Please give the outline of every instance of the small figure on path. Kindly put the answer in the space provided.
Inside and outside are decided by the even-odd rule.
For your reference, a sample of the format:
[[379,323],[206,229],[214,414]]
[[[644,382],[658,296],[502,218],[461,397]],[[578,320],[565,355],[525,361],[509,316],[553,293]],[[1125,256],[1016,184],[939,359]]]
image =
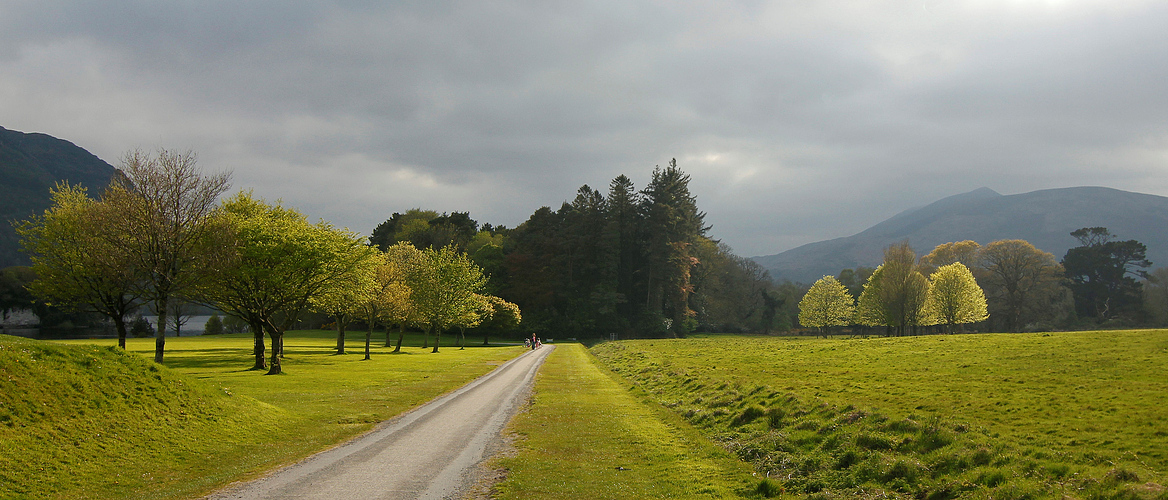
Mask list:
[[537,348],[538,346],[538,341],[534,333],[532,334],[531,345],[531,349],[533,350]]

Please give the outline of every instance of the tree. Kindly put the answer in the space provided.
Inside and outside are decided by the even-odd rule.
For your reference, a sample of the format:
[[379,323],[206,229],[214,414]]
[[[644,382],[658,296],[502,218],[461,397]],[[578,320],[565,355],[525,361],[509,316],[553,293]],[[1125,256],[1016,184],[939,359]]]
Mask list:
[[343,285],[374,251],[365,245],[359,236],[348,231],[337,230],[327,223],[310,224],[304,215],[295,210],[253,198],[250,192],[240,192],[223,203],[222,214],[231,230],[231,259],[216,279],[205,282],[198,292],[218,308],[246,321],[250,325],[255,341],[255,369],[265,369],[263,336],[267,331],[272,343],[270,374],[282,373],[279,361],[283,333],[294,321],[298,313],[327,288]]
[[[391,267],[385,273],[393,278],[392,283],[386,287],[379,304],[381,318],[388,323],[396,323],[399,328],[399,334],[394,352],[399,354],[404,338],[404,329],[407,324],[421,324],[418,314],[418,310],[412,299],[413,293],[409,283],[410,277],[415,276],[420,272],[414,268],[424,265],[422,252],[407,242],[400,242],[389,247],[386,251],[386,265]],[[390,339],[387,326],[386,347],[390,346]]]
[[920,259],[921,272],[929,276],[937,269],[943,266],[959,262],[968,266],[976,266],[980,245],[972,240],[966,240],[958,242],[949,242],[937,246],[931,252]]
[[952,333],[952,326],[983,321],[989,317],[984,293],[977,283],[971,271],[962,262],[955,262],[940,267],[929,276],[929,291],[926,306],[927,313],[931,315],[934,322],[945,325],[947,333]]
[[[345,354],[345,337],[347,325],[360,316],[367,313],[371,307],[376,309],[375,302],[380,291],[377,279],[377,267],[380,254],[376,249],[364,245],[345,248],[354,255],[335,255],[340,261],[356,263],[345,272],[343,277],[331,280],[316,293],[309,298],[309,303],[312,308],[333,318],[337,333],[336,354]],[[368,343],[372,328],[370,324],[366,340],[366,355],[368,360]]]
[[111,319],[117,331],[119,346],[124,349],[127,333],[126,316],[138,306],[140,276],[129,257],[101,237],[101,218],[97,216],[98,202],[89,198],[84,187],[59,184],[51,192],[52,206],[42,215],[17,224],[16,230],[21,237],[21,244],[32,260],[32,272],[35,278],[29,285],[30,292],[44,302],[98,313]]
[[1155,324],[1161,326],[1168,325],[1168,267],[1163,267],[1153,270],[1147,277],[1143,286],[1145,307]]
[[1052,254],[1038,249],[1025,240],[998,240],[983,247],[979,253],[978,280],[986,294],[989,313],[993,317],[1000,317],[1006,331],[1017,331],[1030,322],[1049,317],[1056,303],[1063,294],[1061,283],[1063,270]]
[[837,276],[838,281],[845,286],[853,297],[859,297],[863,290],[865,285],[875,269],[870,267],[863,266],[859,266],[854,269],[843,269]]
[[803,326],[816,327],[822,334],[824,327],[844,326],[850,323],[855,313],[855,299],[848,293],[847,288],[832,276],[825,276],[815,282],[803,297],[799,304],[799,321]]
[[698,210],[695,198],[688,189],[689,175],[678,168],[674,158],[665,169],[655,168],[649,184],[641,193],[647,261],[646,277],[647,289],[646,309],[651,313],[659,313],[669,320],[672,326],[668,328],[676,336],[685,333],[690,325],[690,321],[696,314],[689,306],[690,296],[694,290],[690,279],[692,270],[699,262],[695,255],[694,244],[710,229],[704,225],[705,213]]
[[924,306],[928,291],[928,281],[919,271],[916,265],[916,257],[908,242],[904,241],[885,248],[881,281],[879,289],[879,302],[884,311],[884,315],[888,326],[894,327],[899,335],[905,335],[910,327],[915,334],[916,327],[927,324],[927,317],[924,313]]
[[204,325],[204,335],[220,335],[225,333],[224,325],[222,320],[218,313],[213,313]]
[[435,332],[435,342],[432,353],[439,352],[441,332],[454,326],[468,314],[480,306],[480,302],[475,295],[487,284],[481,270],[466,255],[449,246],[438,250],[425,248],[422,252],[421,265],[411,268],[407,277],[407,282],[412,292],[412,301],[417,310],[418,319],[431,331]]
[[485,296],[492,309],[490,316],[487,320],[483,321],[479,328],[483,331],[484,337],[483,346],[489,345],[489,336],[492,331],[498,332],[508,330],[517,327],[522,321],[521,309],[515,304],[496,296]]
[[1069,284],[1074,296],[1076,309],[1080,316],[1105,320],[1123,313],[1131,313],[1141,304],[1141,285],[1136,278],[1147,278],[1144,269],[1152,264],[1146,257],[1146,246],[1135,240],[1119,241],[1104,227],[1080,228],[1071,233],[1082,245],[1068,250],[1062,261]]
[[163,363],[166,317],[173,298],[194,289],[201,282],[213,279],[224,259],[224,237],[226,230],[213,215],[216,200],[229,186],[229,174],[225,173],[203,176],[196,167],[196,155],[192,152],[178,152],[161,149],[153,156],[137,149],[123,156],[120,169],[126,176],[116,178],[103,196],[99,218],[100,238],[123,255],[132,268],[141,273],[140,292],[143,299],[152,302],[159,315],[155,346],[155,362]]
[[893,325],[893,321],[882,303],[883,265],[879,265],[869,276],[859,297],[855,313],[854,323],[865,326],[876,327],[880,326],[889,327]]
[[461,350],[465,349],[465,330],[469,328],[476,328],[485,322],[490,320],[494,313],[494,309],[487,296],[479,294],[475,294],[474,298],[477,303],[474,307],[464,311],[463,315],[453,325],[459,328],[459,338],[458,345]]

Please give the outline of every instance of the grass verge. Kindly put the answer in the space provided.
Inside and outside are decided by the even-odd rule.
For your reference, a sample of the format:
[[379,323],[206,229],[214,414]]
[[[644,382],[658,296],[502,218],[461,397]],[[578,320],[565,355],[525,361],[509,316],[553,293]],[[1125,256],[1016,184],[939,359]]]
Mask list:
[[251,371],[251,337],[239,335],[207,337],[168,338],[165,367],[152,363],[154,339],[131,339],[124,354],[109,340],[45,342],[0,336],[0,480],[1,498],[187,498],[206,493],[234,480],[253,478],[272,468],[295,461],[368,430],[377,422],[404,412],[493,369],[497,365],[523,352],[522,347],[458,348],[444,347],[437,355],[417,347],[403,347],[403,354],[391,355],[386,347],[375,347],[372,361],[363,361],[363,335],[346,343],[351,354],[335,355],[335,333],[322,331],[289,332],[285,343],[284,376],[264,376],[262,371]]
[[750,468],[711,443],[674,414],[630,392],[606,370],[599,368],[585,348],[578,344],[559,344],[538,373],[531,406],[514,419],[508,429],[519,436],[517,455],[497,460],[496,465],[508,470],[507,478],[494,489],[496,497],[502,499],[579,498],[600,499],[663,498],[720,498],[750,495],[755,485]]
[[936,500],[947,498],[1168,498],[1162,483],[1168,460],[1168,410],[1162,397],[1168,390],[1168,330],[1001,335],[972,335],[836,340],[719,336],[675,341],[651,340],[601,344],[592,349],[597,357],[617,372],[773,480],[773,490],[823,498],[887,496]]

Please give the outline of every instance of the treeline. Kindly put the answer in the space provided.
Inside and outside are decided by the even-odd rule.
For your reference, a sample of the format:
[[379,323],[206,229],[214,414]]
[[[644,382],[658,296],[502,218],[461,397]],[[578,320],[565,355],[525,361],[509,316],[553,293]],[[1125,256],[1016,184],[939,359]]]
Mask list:
[[[390,345],[389,327],[398,326],[398,349],[406,326],[434,335],[434,353],[444,330],[478,328],[503,331],[520,323],[522,314],[514,304],[485,293],[486,277],[470,258],[451,247],[418,249],[405,242],[381,250],[370,246],[364,237],[324,222],[312,223],[297,210],[257,199],[246,191],[216,202],[228,188],[228,175],[203,175],[195,169],[195,155],[162,150],[155,156],[136,151],[123,158],[121,176],[95,201],[81,188],[61,184],[52,191],[52,207],[40,216],[19,223],[16,228],[33,263],[25,288],[37,302],[101,314],[114,322],[124,349],[128,314],[148,304],[158,315],[155,362],[163,362],[167,316],[179,302],[209,305],[247,323],[254,335],[255,368],[280,373],[284,334],[304,312],[313,311],[333,317],[338,333],[337,352],[344,353],[345,327],[358,319],[366,325],[365,354],[368,359],[374,326],[386,326],[386,345]],[[265,346],[264,334],[270,339],[270,349]]]
[[[1089,227],[1071,232],[1081,245],[1070,249],[1061,260],[1023,240],[998,240],[983,246],[969,240],[942,244],[918,259],[906,241],[886,248],[884,262],[876,268],[862,267],[844,270],[836,277],[824,277],[804,297],[806,312],[801,313],[802,326],[818,328],[853,325],[858,327],[883,328],[890,333],[915,333],[919,327],[977,323],[976,329],[987,331],[1044,331],[1058,329],[1162,325],[1168,323],[1168,270],[1161,268],[1149,274],[1145,245],[1135,240],[1120,240],[1104,227]],[[940,301],[933,295],[940,273],[958,274],[958,267],[969,276],[943,278],[963,285],[965,296],[948,298],[949,311],[963,310],[960,322],[939,313]],[[816,313],[815,307],[825,310],[824,299],[833,305],[830,313]],[[979,299],[988,318],[977,312]]]
[[792,325],[799,291],[793,285],[775,286],[761,265],[733,253],[730,247],[708,236],[709,229],[689,187],[690,177],[672,161],[666,167],[655,169],[647,186],[639,191],[624,174],[612,180],[605,193],[583,185],[570,202],[565,202],[556,210],[544,206],[515,228],[476,223],[467,213],[440,214],[419,209],[395,214],[373,231],[369,241],[381,249],[405,240],[421,248],[451,245],[467,252],[490,276],[490,291],[522,307],[525,329],[552,337],[637,336],[681,336],[694,331],[760,332]]

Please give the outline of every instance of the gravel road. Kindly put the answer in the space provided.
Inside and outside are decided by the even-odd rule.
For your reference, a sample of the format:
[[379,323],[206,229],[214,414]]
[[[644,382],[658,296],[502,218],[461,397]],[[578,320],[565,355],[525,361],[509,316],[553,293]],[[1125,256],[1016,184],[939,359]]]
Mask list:
[[433,499],[460,498],[472,486],[475,466],[486,458],[491,445],[499,443],[501,430],[515,413],[531,386],[537,369],[554,347],[549,345],[523,354],[457,390],[378,426],[375,430],[354,440],[254,481],[233,485],[208,497],[212,500],[243,499]]

